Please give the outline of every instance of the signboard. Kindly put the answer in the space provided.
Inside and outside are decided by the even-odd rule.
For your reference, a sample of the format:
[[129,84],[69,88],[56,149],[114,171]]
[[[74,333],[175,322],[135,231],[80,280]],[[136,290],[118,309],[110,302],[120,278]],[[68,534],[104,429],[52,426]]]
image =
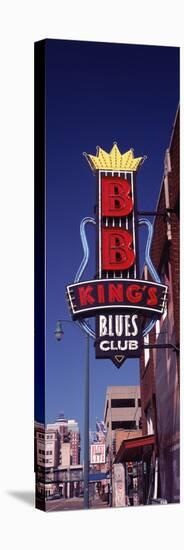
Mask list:
[[94,473],[89,473],[89,481],[97,481],[95,482],[102,481],[108,479],[108,474],[104,472],[103,473],[101,472],[96,472]]
[[91,464],[100,464],[105,463],[105,444],[92,444],[91,447]]
[[[149,255],[150,238],[152,227],[149,221],[138,217],[137,204],[136,173],[146,157],[134,158],[132,149],[123,154],[120,153],[118,146],[115,142],[109,154],[101,148],[97,148],[97,156],[85,154],[89,164],[96,176],[97,200],[95,210],[97,219],[85,218],[81,224],[81,236],[84,252],[84,258],[76,275],[74,283],[68,285],[67,294],[69,305],[73,320],[78,320],[86,332],[95,339],[96,358],[110,358],[118,368],[127,357],[139,357],[141,352],[141,339],[143,335],[143,325],[147,324],[147,332],[153,328],[153,322],[163,314],[166,302],[167,287],[162,284],[154,268]],[[88,223],[93,223],[96,227],[96,276],[89,281],[80,281],[89,259],[89,251],[84,227]],[[138,226],[143,223],[147,225],[149,230],[146,252],[146,261],[152,279],[146,280],[140,279],[139,263]],[[95,331],[85,319],[96,316]]]
[[[92,316],[99,311],[106,312],[120,310],[141,310],[148,315],[151,313],[156,313],[161,314],[163,311],[163,303],[166,286],[160,284],[142,280],[129,279],[109,278],[110,279],[93,280],[74,284],[68,286],[68,291],[73,319]],[[122,321],[119,321],[121,326]]]

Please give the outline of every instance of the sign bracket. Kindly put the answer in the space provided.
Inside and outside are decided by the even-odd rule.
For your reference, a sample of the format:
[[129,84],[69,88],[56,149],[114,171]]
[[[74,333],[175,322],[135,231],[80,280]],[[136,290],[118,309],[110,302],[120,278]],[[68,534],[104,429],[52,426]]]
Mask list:
[[180,350],[179,346],[174,345],[176,344],[169,343],[167,344],[143,344],[141,347],[144,349],[171,349],[177,353],[178,355],[180,351]]
[[138,211],[137,214],[140,215],[151,216],[155,217],[159,216],[163,216],[165,222],[169,221],[168,220],[169,214],[178,214],[178,212],[176,208],[164,208],[166,209],[156,212],[158,211]]

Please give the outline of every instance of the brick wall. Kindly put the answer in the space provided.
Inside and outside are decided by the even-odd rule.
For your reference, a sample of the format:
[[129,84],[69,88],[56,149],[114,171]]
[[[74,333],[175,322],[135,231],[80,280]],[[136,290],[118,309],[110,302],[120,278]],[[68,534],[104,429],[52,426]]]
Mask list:
[[[173,310],[175,330],[176,344],[179,344],[179,217],[178,213],[179,197],[179,113],[178,111],[175,123],[169,149],[171,165],[171,171],[168,175],[169,199],[170,207],[177,211],[170,214],[172,240],[168,242],[167,233],[167,225],[165,216],[156,216],[154,224],[154,231],[151,250],[151,257],[154,265],[159,273],[164,261],[168,259],[171,265]],[[150,357],[149,362],[145,368],[144,353],[142,353],[140,361],[140,379],[141,391],[142,413],[142,427],[143,435],[147,434],[147,424],[145,412],[149,404],[152,406],[154,431],[157,439],[157,418],[155,388],[155,373],[154,350],[150,350]],[[166,207],[164,184],[164,177],[161,183],[161,189],[157,208],[159,212],[165,211]],[[155,330],[153,329],[150,335],[150,343],[155,343]]]
[[170,208],[176,209],[176,213],[171,214],[171,219],[172,221],[171,226],[172,238],[170,250],[170,256],[172,276],[173,295],[174,309],[174,320],[175,324],[176,340],[179,344],[179,113],[178,115],[174,131],[173,138],[170,150],[171,166],[171,172],[169,175],[169,188]]

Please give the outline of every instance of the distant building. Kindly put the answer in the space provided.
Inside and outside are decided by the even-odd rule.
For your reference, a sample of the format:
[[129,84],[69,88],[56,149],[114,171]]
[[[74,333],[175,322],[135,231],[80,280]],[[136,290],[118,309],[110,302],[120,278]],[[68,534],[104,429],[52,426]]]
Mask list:
[[59,454],[60,442],[60,438],[58,433],[56,429],[49,427],[44,428],[44,425],[39,423],[35,423],[35,465],[40,466],[46,468],[53,468],[58,466]]
[[111,461],[115,456],[120,444],[120,440],[131,437],[131,434],[137,433],[141,428],[141,411],[140,388],[139,386],[111,386],[107,388],[105,401],[104,416],[104,423],[107,431],[106,438],[106,451],[108,456],[111,452]]
[[[79,472],[81,476],[83,468],[80,464],[80,433],[78,423],[73,419],[66,420],[62,412],[54,423],[45,425],[41,423],[35,422],[34,428],[35,434],[35,461],[36,485],[37,495],[39,494],[45,498],[59,492],[61,495],[70,498],[74,493],[78,495],[81,485],[80,479],[78,482]],[[76,481],[72,481],[76,477]]]
[[90,498],[95,499],[95,496],[100,495],[101,500],[108,502],[109,486],[109,482],[106,478],[107,471],[106,448],[106,427],[104,422],[96,419],[96,431],[90,432],[90,474],[92,478],[89,488],[90,492]]
[[[64,413],[61,413],[58,418],[55,422],[51,424],[47,424],[47,429],[57,431],[58,436],[59,444],[58,467],[60,465],[66,464],[66,457],[68,457],[67,460],[68,460],[67,465],[76,465],[80,464],[80,432],[78,424],[74,419],[67,419],[64,417]],[[68,448],[65,444],[69,444]],[[69,449],[67,453],[66,449]]]
[[71,464],[74,465],[80,464],[80,433],[78,423],[74,420],[68,420],[68,431],[70,438],[70,448]]
[[93,466],[93,470],[98,468],[98,471],[104,471],[105,463],[106,462],[105,458],[105,454],[106,432],[106,428],[104,423],[105,422],[96,420],[96,431],[90,432],[90,463],[92,468]]
[[62,466],[66,466],[66,467],[70,465],[71,460],[70,449],[70,442],[64,442],[66,443],[62,443]]

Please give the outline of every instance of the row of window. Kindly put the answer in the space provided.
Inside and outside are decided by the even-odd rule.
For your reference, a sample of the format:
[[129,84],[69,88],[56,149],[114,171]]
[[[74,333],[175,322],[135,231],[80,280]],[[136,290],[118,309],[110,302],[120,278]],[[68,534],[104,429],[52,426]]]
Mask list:
[[52,459],[43,459],[45,458],[39,460],[43,461],[41,462],[44,463],[52,463]]
[[136,429],[136,421],[112,421],[112,430],[119,429]]
[[39,454],[46,455],[44,454],[48,455],[52,455],[52,451],[48,451],[44,452],[46,451],[44,450],[39,449]]
[[45,439],[46,436],[47,441],[49,439],[53,439],[53,435],[48,435],[44,436],[46,435],[44,434],[39,433],[38,435],[39,439]]
[[[118,398],[116,399],[111,399],[111,408],[131,408],[136,406],[135,399],[131,398]],[[141,400],[139,397],[138,402],[138,406],[141,406]]]

